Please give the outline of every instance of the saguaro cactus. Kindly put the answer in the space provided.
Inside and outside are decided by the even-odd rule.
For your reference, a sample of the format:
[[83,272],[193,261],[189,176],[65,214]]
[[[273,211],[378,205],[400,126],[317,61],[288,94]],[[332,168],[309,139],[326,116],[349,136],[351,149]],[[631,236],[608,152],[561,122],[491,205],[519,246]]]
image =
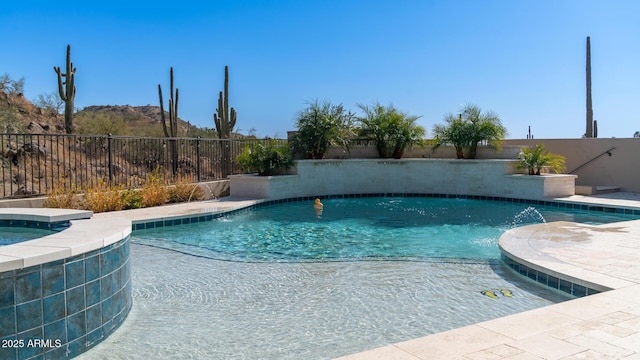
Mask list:
[[234,108],[229,109],[228,84],[229,80],[228,71],[228,66],[225,66],[224,90],[219,92],[217,114],[214,114],[214,121],[219,138],[223,140],[220,142],[222,162],[222,176],[223,178],[231,174],[231,153],[230,144],[231,134],[236,123],[236,112]]
[[158,83],[158,91],[159,97],[161,118],[163,130],[165,137],[169,138],[169,148],[172,166],[172,173],[175,175],[177,171],[178,161],[178,157],[176,139],[175,139],[178,135],[178,99],[179,91],[176,87],[174,96],[174,82],[173,69],[171,66],[170,71],[170,97],[168,105],[169,107],[169,113],[168,126],[164,109],[161,85]]
[[162,85],[158,84],[158,91],[160,104],[161,122],[162,120],[163,131],[166,137],[177,137],[178,109],[178,96],[180,90],[176,89],[174,98],[174,82],[173,69],[171,66],[170,71],[170,88],[169,111],[169,124],[167,127],[167,123],[163,105],[163,99],[161,86]]
[[62,73],[60,67],[54,66],[54,70],[57,74],[58,78],[58,86],[60,98],[65,104],[65,130],[68,135],[72,132],[74,104],[74,100],[76,92],[75,83],[75,75],[76,69],[70,59],[70,45],[68,45],[66,55],[66,72]]
[[219,91],[217,114],[214,114],[214,121],[219,138],[223,139],[227,139],[231,138],[231,134],[236,123],[236,112],[233,107],[229,109],[228,100],[228,84],[229,80],[228,73],[228,66],[225,66],[224,91]]
[[586,42],[586,130],[585,137],[590,138],[594,136],[593,123],[593,111],[592,107],[591,84],[591,65],[590,42],[590,37],[587,37]]

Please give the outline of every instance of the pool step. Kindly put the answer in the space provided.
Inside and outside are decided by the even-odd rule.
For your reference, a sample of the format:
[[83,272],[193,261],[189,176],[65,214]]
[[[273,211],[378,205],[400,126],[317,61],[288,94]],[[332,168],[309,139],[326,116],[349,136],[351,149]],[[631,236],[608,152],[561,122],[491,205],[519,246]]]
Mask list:
[[601,186],[590,186],[580,185],[582,186],[575,185],[575,193],[578,195],[594,195],[610,193],[621,191],[619,186],[600,185]]

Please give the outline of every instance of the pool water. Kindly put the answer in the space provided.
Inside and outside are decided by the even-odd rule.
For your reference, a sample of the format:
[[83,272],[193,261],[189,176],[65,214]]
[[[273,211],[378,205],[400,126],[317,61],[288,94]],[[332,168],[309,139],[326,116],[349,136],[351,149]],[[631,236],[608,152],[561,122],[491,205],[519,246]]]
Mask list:
[[525,224],[563,220],[593,224],[620,221],[620,217],[585,211],[562,211],[556,207],[531,207],[527,205],[501,202],[465,199],[419,198],[358,198],[354,199],[326,199],[321,214],[316,213],[311,201],[272,205],[202,223],[169,227],[136,232],[137,242],[183,251],[188,253],[217,259],[239,261],[333,261],[356,260],[433,260],[454,259],[481,260],[496,259],[500,256],[497,244],[499,236],[509,228]]
[[44,229],[27,227],[22,227],[0,226],[0,246],[5,246],[38,238],[46,236],[58,232],[55,230]]
[[[545,287],[512,271],[499,260],[498,238],[505,229],[527,223],[562,220],[596,223],[620,221],[621,218],[599,213],[556,211],[559,209],[500,202],[457,199],[409,198],[364,198],[360,199],[326,199],[322,215],[316,215],[310,202],[288,203],[261,207],[204,223],[133,232],[131,253],[134,306],[127,320],[117,332],[78,358],[82,360],[167,358],[178,359],[329,359],[529,310],[572,299],[569,295]],[[497,300],[483,295],[483,290],[496,291]],[[511,290],[512,297],[502,296],[500,288]]]

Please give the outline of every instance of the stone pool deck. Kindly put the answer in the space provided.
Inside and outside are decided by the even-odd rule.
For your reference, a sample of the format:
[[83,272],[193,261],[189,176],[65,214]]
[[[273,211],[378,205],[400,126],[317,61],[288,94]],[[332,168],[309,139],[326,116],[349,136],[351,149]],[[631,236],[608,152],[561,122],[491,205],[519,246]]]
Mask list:
[[[511,230],[500,239],[501,246],[512,256],[532,267],[543,269],[549,274],[563,274],[571,278],[574,283],[582,283],[607,291],[534,310],[476,324],[355,354],[344,356],[341,360],[380,359],[630,359],[640,359],[640,219],[614,224],[591,226],[562,222]],[[226,211],[254,204],[262,200],[223,198],[224,199],[113,213],[94,214],[98,218],[120,217],[124,215],[133,222],[160,218],[167,219],[214,211]],[[617,206],[640,209],[640,194],[615,193],[595,196],[575,196],[558,200],[606,206]]]

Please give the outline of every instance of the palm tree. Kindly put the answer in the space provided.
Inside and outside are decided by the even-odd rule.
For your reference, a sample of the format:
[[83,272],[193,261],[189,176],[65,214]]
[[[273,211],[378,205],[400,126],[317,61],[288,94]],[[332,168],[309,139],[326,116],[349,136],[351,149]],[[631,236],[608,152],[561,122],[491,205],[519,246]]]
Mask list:
[[543,144],[538,144],[532,149],[526,148],[522,148],[519,158],[520,158],[520,162],[517,164],[517,168],[522,169],[527,169],[529,175],[540,175],[542,167],[547,167],[556,173],[560,173],[565,171],[565,160],[564,156],[550,153],[551,152],[546,151]]
[[371,106],[358,105],[365,115],[364,117],[358,118],[361,125],[359,135],[372,140],[375,142],[378,153],[381,158],[393,157],[398,159],[402,157],[406,149],[410,149],[415,145],[422,145],[426,132],[424,128],[416,124],[418,116],[409,115],[400,111],[391,105],[384,107],[378,101]]
[[469,124],[470,128],[469,149],[468,158],[475,159],[476,156],[478,143],[485,141],[491,145],[499,149],[501,141],[505,138],[507,132],[506,128],[502,125],[501,120],[498,114],[492,111],[482,113],[481,109],[476,105],[466,105],[462,112],[462,116]]
[[447,125],[438,125],[434,126],[434,133],[436,137],[434,140],[434,149],[444,144],[451,144],[456,150],[456,157],[460,159],[464,158],[463,149],[468,149],[467,159],[475,159],[477,152],[478,143],[485,142],[499,149],[501,141],[505,138],[507,132],[506,128],[502,125],[500,118],[497,113],[490,111],[483,113],[477,105],[467,105],[462,108],[458,118],[451,114],[446,114],[444,120]]
[[469,135],[469,127],[466,122],[462,120],[462,116],[455,116],[450,113],[445,115],[444,122],[445,120],[446,125],[435,125],[433,131],[435,138],[433,141],[433,148],[434,150],[441,146],[441,145],[448,144],[452,145],[455,149],[457,159],[464,159],[464,155],[463,150],[468,147]]

